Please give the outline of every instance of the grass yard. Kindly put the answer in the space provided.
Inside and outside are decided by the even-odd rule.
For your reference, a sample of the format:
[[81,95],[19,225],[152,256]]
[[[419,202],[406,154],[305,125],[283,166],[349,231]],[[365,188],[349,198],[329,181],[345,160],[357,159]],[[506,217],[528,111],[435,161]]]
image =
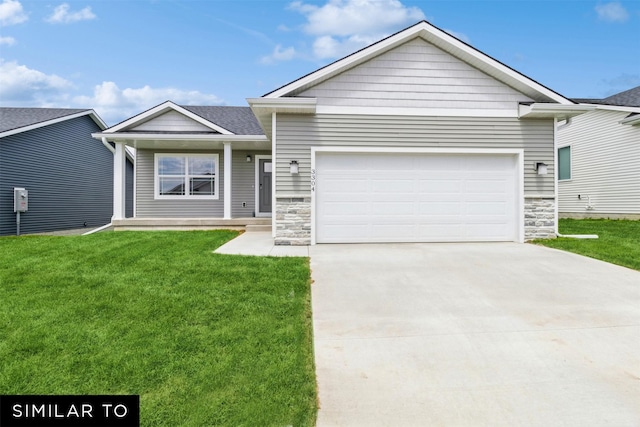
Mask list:
[[600,238],[595,240],[585,239],[559,238],[552,240],[539,240],[535,242],[542,245],[576,253],[634,269],[640,271],[640,221],[624,220],[586,219],[579,220],[571,219],[560,219],[558,231],[562,234],[597,234]]
[[315,422],[317,402],[312,343],[309,264],[306,258],[241,257],[215,254],[211,252],[237,234],[230,231],[190,232],[116,232],[70,237],[32,236],[0,238],[0,394],[140,394],[142,426],[311,426]]

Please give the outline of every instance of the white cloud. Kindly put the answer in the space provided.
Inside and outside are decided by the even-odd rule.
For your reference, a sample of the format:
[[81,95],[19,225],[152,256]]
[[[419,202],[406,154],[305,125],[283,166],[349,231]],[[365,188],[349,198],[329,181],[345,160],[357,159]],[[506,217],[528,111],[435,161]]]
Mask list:
[[596,11],[600,20],[608,22],[622,22],[626,21],[629,17],[629,15],[625,8],[618,2],[614,1],[615,2],[606,3],[595,6]]
[[35,106],[47,106],[52,103],[59,102],[65,98],[65,93],[73,86],[71,82],[63,78],[53,74],[46,74],[42,72],[28,68],[27,66],[17,64],[15,61],[7,62],[0,59],[0,97],[5,105],[16,105],[20,106],[25,105],[35,104]]
[[381,39],[405,27],[425,19],[424,13],[418,7],[407,7],[397,0],[329,0],[325,5],[317,6],[297,1],[290,3],[289,8],[302,14],[306,17],[307,21],[303,28],[304,32],[316,37],[314,44],[314,53],[317,58],[334,58],[343,56]]
[[16,40],[12,37],[4,37],[0,36],[0,45],[4,45],[11,46],[15,44],[16,42]]
[[282,61],[286,61],[290,60],[294,58],[296,54],[295,48],[293,47],[284,48],[279,44],[275,46],[275,47],[273,52],[269,55],[265,56],[261,58],[260,62],[264,64],[271,64],[275,62]]
[[27,21],[28,17],[24,11],[20,2],[15,0],[4,0],[0,5],[0,25],[10,25],[17,24]]
[[82,21],[95,19],[96,15],[92,12],[90,7],[85,7],[85,8],[75,12],[70,12],[70,7],[68,3],[63,3],[55,8],[53,14],[45,21],[52,23],[70,23]]
[[148,85],[137,89],[130,88],[120,89],[114,82],[106,81],[94,87],[93,96],[78,96],[73,99],[73,104],[79,107],[94,108],[106,122],[113,124],[146,110],[165,101],[170,100],[178,104],[187,105],[208,105],[223,104],[222,100],[215,95],[202,93],[197,91],[188,91],[175,88],[153,88]]

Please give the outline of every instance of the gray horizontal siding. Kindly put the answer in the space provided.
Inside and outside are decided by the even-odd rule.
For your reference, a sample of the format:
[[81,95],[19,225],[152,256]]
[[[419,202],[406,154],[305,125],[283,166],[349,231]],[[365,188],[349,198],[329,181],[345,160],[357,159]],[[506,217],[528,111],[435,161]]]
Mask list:
[[[525,166],[525,195],[554,196],[553,153],[553,120],[521,120],[509,118],[433,117],[405,116],[374,116],[328,115],[307,116],[278,114],[277,119],[276,167],[277,179],[277,195],[298,194],[310,194],[310,159],[312,146],[396,147],[483,148],[523,149]],[[545,176],[538,176],[532,167],[535,161],[547,163],[551,172]],[[290,160],[297,160],[300,165],[300,173],[294,177],[289,171]]]
[[[137,154],[137,218],[209,218],[224,217],[224,164],[223,151],[219,150],[207,151],[188,151],[192,153],[210,153],[219,155],[219,169],[218,173],[219,187],[219,200],[154,200],[154,152],[179,152],[175,150],[162,151],[144,150],[138,149]],[[253,217],[255,210],[255,154],[270,154],[270,152],[259,152],[243,150],[232,150],[232,217]],[[251,154],[252,159],[250,163],[246,161],[247,154]],[[242,206],[243,201],[247,206]]]
[[[558,132],[558,146],[570,145],[572,161],[571,180],[558,182],[559,202],[559,212],[586,213],[593,215],[604,214],[640,214],[640,126],[621,125],[618,122],[626,117],[629,113],[599,110],[575,117],[569,126],[561,128]],[[594,209],[587,210],[588,196]]]
[[133,128],[132,130],[141,131],[182,131],[184,132],[211,131],[211,129],[182,114],[175,111],[171,111],[149,120]]
[[15,234],[16,229],[13,208],[13,187],[25,187],[29,192],[29,211],[21,215],[21,233],[37,233],[76,228],[100,226],[109,223],[112,215],[113,169],[113,155],[101,142],[92,138],[90,134],[101,130],[87,115],[0,139],[0,235]]
[[356,67],[302,92],[298,96],[318,97],[318,105],[339,106],[437,108],[490,109],[511,110],[516,109],[518,102],[532,101],[529,97],[498,81],[479,70],[419,38],[417,38]]

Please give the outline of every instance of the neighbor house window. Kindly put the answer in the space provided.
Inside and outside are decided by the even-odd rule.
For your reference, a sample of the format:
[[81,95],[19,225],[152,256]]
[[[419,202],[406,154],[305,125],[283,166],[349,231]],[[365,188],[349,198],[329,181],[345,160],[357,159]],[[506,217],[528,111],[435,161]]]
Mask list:
[[172,154],[156,153],[155,158],[156,197],[165,198],[218,199],[218,162],[219,156],[215,154]]
[[566,180],[571,179],[571,147],[567,146],[558,149],[558,180]]

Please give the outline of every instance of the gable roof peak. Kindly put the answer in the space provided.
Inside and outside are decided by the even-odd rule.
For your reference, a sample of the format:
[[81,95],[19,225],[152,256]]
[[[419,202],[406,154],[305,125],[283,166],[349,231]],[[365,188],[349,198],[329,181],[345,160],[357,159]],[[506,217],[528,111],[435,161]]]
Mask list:
[[574,104],[574,102],[475,48],[461,40],[428,22],[424,20],[417,23],[321,68],[264,95],[263,98],[276,98],[292,96],[365,62],[413,39],[419,37],[447,53],[465,62],[496,79],[533,99],[543,102],[550,102],[564,104]]

